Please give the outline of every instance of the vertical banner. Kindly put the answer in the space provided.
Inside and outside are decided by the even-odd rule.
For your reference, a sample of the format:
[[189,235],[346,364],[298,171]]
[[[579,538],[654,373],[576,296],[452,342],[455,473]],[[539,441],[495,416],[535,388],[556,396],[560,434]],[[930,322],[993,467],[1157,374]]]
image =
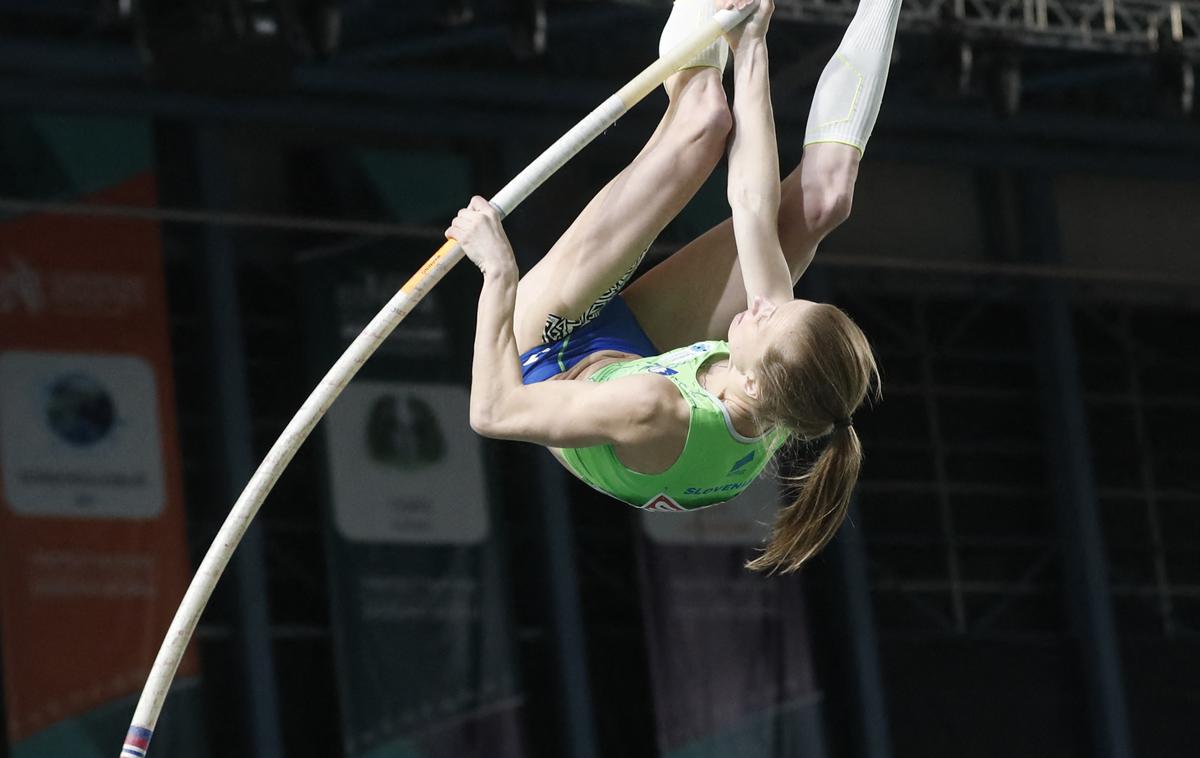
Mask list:
[[743,566],[766,536],[780,502],[776,483],[766,474],[731,502],[692,513],[644,513],[640,558],[642,590],[660,755],[676,758],[726,758],[731,755],[764,758],[825,758],[818,691],[811,662],[802,595],[798,576],[768,577],[747,571]]
[[[146,221],[34,215],[0,223],[0,617],[6,732],[13,758],[111,758],[121,743],[138,693],[187,583],[189,574],[159,229]],[[184,660],[154,745],[160,754],[188,758],[206,755],[200,710],[197,658],[191,653]],[[157,200],[153,176],[144,175],[93,197],[100,203],[153,206]]]
[[[515,758],[524,754],[507,597],[488,500],[482,443],[470,429],[463,352],[450,346],[470,337],[474,314],[451,307],[458,282],[452,273],[401,325],[330,410],[323,432],[328,496],[327,540],[345,747],[347,758],[471,758]],[[310,262],[306,274],[314,379],[323,372],[404,282],[417,257],[398,263],[394,242]]]

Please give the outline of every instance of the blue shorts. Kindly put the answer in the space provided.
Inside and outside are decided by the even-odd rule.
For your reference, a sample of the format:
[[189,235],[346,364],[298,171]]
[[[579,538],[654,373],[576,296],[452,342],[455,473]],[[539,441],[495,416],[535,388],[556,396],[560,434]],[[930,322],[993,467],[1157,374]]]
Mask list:
[[532,384],[547,380],[572,367],[591,354],[603,350],[612,350],[634,354],[644,358],[661,353],[650,340],[621,296],[617,295],[609,302],[595,319],[577,328],[565,338],[530,349],[520,356],[523,384]]

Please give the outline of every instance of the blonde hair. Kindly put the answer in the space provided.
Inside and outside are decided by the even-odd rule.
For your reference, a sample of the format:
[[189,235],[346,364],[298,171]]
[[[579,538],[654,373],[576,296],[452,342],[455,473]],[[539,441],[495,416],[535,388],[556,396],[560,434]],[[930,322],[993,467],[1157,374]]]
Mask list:
[[750,570],[792,573],[830,541],[846,516],[863,457],[859,438],[849,420],[874,386],[874,399],[879,399],[879,371],[869,343],[859,327],[840,308],[827,304],[816,304],[806,312],[793,341],[784,348],[773,344],[765,353],[758,369],[761,392],[755,411],[761,423],[774,426],[806,442],[830,434],[829,441],[807,472],[789,479],[796,489],[796,499],[778,512],[769,543],[762,555],[746,564]]

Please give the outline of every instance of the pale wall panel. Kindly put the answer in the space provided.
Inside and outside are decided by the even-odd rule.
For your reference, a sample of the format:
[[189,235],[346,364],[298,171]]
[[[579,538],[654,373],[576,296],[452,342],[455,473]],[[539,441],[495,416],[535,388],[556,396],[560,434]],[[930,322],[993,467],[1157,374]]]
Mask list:
[[1194,182],[1072,174],[1058,177],[1055,184],[1064,262],[1072,266],[1135,270],[1161,274],[1200,277],[1200,185]]
[[833,254],[921,258],[979,259],[984,257],[983,231],[974,178],[971,169],[949,166],[928,166],[872,160],[869,155],[861,166],[851,218],[822,244],[821,250]]

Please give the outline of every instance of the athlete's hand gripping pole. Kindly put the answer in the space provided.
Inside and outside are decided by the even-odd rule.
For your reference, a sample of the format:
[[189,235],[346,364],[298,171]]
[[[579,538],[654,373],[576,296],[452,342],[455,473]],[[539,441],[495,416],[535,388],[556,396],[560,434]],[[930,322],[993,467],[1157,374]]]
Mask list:
[[[459,245],[452,239],[442,246],[380,311],[321,380],[271,448],[234,505],[193,578],[155,660],[137,706],[120,758],[144,758],[174,675],[209,597],[250,523],[273,486],[304,440],[361,366],[412,309],[464,255]],[[490,200],[503,218],[585,146],[699,52],[752,13],[755,2],[740,10],[719,10],[708,24],[701,26],[618,91],[553,144]]]

